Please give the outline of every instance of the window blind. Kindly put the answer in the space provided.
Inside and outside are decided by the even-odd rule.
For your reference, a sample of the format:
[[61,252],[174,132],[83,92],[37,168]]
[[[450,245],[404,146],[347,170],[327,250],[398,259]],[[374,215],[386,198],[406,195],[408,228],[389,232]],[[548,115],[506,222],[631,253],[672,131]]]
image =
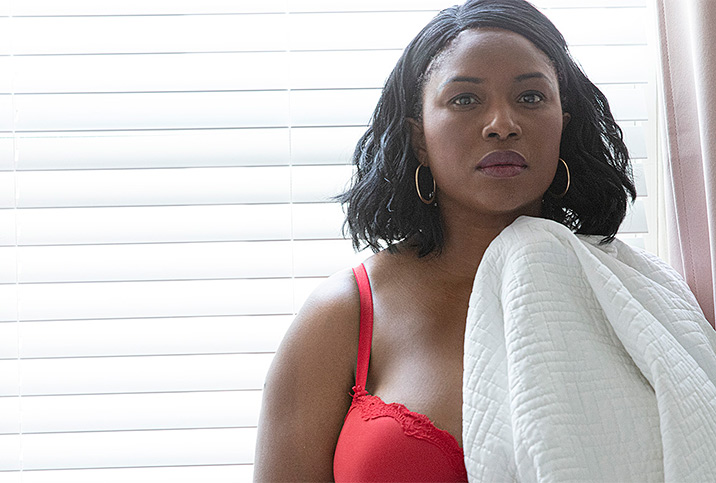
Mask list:
[[[326,276],[363,259],[341,235],[342,211],[330,198],[344,187],[351,173],[350,155],[369,118],[384,80],[406,44],[436,12],[454,2],[433,0],[328,1],[128,0],[121,2],[5,0],[0,7],[0,482],[66,482],[249,481],[263,380],[280,339],[306,296]],[[635,161],[640,196],[619,236],[656,252],[656,164],[653,128],[646,0],[535,1],[563,32],[576,58],[608,96]]]

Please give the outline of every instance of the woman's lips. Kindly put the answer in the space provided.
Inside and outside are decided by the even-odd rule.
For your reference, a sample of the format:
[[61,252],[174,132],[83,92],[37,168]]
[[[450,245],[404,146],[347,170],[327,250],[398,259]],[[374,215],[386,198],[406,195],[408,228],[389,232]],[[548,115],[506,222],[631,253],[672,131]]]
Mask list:
[[516,176],[526,169],[526,166],[503,165],[490,166],[492,167],[481,168],[480,172],[488,176],[498,178],[507,178]]
[[498,151],[493,151],[485,155],[480,161],[476,167],[476,169],[487,176],[499,178],[507,178],[516,176],[522,172],[528,167],[524,156],[517,152],[512,150],[500,150]]

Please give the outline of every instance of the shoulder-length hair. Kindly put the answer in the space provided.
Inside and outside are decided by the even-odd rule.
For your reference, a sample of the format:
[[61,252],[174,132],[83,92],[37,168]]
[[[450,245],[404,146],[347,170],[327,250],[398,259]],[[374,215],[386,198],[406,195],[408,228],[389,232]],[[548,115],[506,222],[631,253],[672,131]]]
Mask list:
[[[444,241],[440,210],[434,205],[425,205],[417,196],[414,179],[418,161],[411,147],[411,131],[408,118],[421,118],[423,84],[432,63],[463,30],[478,28],[497,28],[512,31],[526,38],[547,55],[557,72],[563,111],[570,113],[571,118],[562,134],[559,154],[569,165],[571,180],[568,192],[561,198],[545,195],[541,215],[563,224],[578,234],[601,235],[605,243],[612,240],[625,216],[629,197],[633,201],[636,196],[628,154],[621,130],[615,121],[605,96],[586,76],[571,56],[563,37],[550,20],[525,0],[468,0],[465,4],[444,9],[425,26],[406,48],[387,80],[367,130],[357,144],[353,157],[357,169],[348,190],[336,198],[344,204],[347,227],[356,250],[366,245],[376,252],[387,246],[391,251],[397,242],[407,240],[417,247],[419,256],[441,252]],[[564,191],[566,177],[557,175],[548,191],[558,193]]]

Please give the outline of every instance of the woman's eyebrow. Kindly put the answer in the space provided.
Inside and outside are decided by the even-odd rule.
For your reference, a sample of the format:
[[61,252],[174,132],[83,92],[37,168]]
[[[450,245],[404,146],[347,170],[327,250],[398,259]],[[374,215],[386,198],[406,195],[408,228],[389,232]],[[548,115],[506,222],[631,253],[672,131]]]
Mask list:
[[[447,84],[458,82],[468,82],[476,84],[480,84],[485,82],[484,78],[475,77],[467,76],[455,76],[445,81],[439,85],[438,90],[442,90]],[[551,82],[547,75],[543,74],[545,73],[535,71],[518,75],[514,79],[515,82],[522,82],[526,80],[533,79],[543,79],[549,82]]]
[[449,79],[445,81],[439,85],[438,90],[441,90],[445,86],[450,83],[461,82],[469,82],[477,84],[483,83],[486,79],[476,77],[464,76],[457,76]]
[[527,80],[536,78],[541,79],[547,80],[548,81],[550,80],[544,73],[540,72],[529,72],[531,73],[527,73],[519,75],[514,78],[515,82],[521,82]]

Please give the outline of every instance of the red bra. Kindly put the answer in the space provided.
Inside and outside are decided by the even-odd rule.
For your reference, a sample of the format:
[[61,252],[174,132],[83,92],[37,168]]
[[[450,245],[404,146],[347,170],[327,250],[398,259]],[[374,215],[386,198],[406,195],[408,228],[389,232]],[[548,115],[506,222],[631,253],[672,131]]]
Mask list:
[[405,482],[466,482],[467,478],[463,452],[455,438],[449,433],[434,426],[427,416],[408,410],[404,405],[396,403],[387,404],[378,397],[370,394],[365,390],[371,348],[373,324],[373,306],[370,284],[365,268],[362,264],[354,270],[360,294],[360,322],[356,380],[356,384],[353,388],[353,399],[338,440],[334,456],[334,478],[336,482],[376,482],[380,481]]

